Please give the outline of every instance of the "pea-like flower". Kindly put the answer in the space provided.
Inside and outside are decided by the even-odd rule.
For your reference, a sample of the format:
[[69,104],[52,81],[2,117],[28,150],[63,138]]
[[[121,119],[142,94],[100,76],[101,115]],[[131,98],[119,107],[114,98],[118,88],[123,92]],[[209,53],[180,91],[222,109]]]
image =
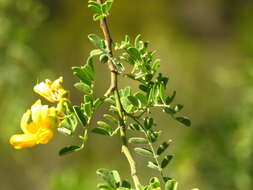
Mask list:
[[53,81],[53,82],[48,79],[45,80],[45,82],[42,82],[34,86],[34,91],[40,95],[45,98],[49,101],[54,103],[58,102],[63,98],[67,97],[68,95],[68,91],[67,91],[62,87],[63,77],[59,77],[57,80]]
[[[14,146],[15,149],[20,149],[30,147],[32,147],[39,144],[47,144],[52,138],[54,134],[54,130],[57,126],[59,121],[58,120],[55,107],[50,107],[49,109],[48,105],[41,105],[41,100],[37,100],[33,106],[32,104],[31,110],[27,110],[24,114],[21,120],[21,128],[23,132],[23,134],[16,134],[10,137],[10,144]],[[30,122],[28,121],[31,120]]]

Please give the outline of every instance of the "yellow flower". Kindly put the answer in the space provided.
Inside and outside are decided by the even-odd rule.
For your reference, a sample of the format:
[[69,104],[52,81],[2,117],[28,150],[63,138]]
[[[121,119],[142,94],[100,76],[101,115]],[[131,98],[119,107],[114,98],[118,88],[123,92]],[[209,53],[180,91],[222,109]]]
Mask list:
[[[23,116],[21,120],[21,128],[23,132],[23,134],[18,134],[11,136],[10,140],[10,144],[14,146],[15,149],[20,149],[34,146],[38,144],[46,144],[52,139],[54,132],[54,128],[57,127],[58,123],[58,119],[56,114],[56,110],[54,107],[50,107],[50,108],[46,105],[41,105],[41,100],[37,100],[33,106],[32,104],[31,110],[28,110]],[[29,122],[29,121],[31,117],[31,122]]]
[[34,91],[40,95],[45,98],[49,101],[55,103],[55,102],[59,102],[60,100],[68,95],[68,92],[64,89],[62,87],[63,77],[59,77],[57,80],[53,81],[53,82],[47,79],[46,78],[45,82],[42,82],[34,86]]

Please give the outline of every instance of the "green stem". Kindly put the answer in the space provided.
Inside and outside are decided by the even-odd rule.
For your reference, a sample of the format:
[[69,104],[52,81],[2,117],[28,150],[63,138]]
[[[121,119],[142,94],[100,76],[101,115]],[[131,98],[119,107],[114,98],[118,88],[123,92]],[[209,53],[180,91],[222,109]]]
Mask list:
[[164,178],[164,176],[161,166],[157,157],[157,155],[152,144],[152,143],[149,138],[146,130],[145,129],[145,128],[136,118],[129,114],[127,115],[132,119],[138,124],[140,125],[144,134],[148,141],[148,144],[150,148],[153,155],[154,159],[156,163],[159,168],[159,171],[162,178]]
[[[122,143],[122,153],[124,154],[128,161],[130,168],[132,177],[135,187],[136,190],[139,190],[140,183],[136,170],[136,164],[128,147],[126,132],[126,126],[124,118],[124,112],[122,104],[120,98],[118,88],[118,83],[117,79],[118,73],[117,69],[113,63],[111,58],[108,61],[108,67],[111,73],[111,83],[109,88],[105,94],[105,96],[108,96],[113,93],[115,98],[119,116],[119,121],[120,135]],[[112,48],[112,40],[107,22],[106,18],[104,18],[100,20],[100,26],[103,32],[106,44],[107,47],[109,51],[110,57],[113,57]],[[102,4],[104,0],[97,0],[98,3]]]

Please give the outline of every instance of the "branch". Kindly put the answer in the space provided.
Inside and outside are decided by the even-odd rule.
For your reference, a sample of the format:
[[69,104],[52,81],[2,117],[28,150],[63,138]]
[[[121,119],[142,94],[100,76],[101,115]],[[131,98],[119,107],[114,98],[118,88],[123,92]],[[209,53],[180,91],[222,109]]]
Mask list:
[[[119,117],[119,121],[120,135],[122,142],[122,151],[129,163],[130,168],[132,177],[135,187],[136,190],[139,190],[140,183],[137,175],[136,168],[136,164],[129,150],[127,141],[126,132],[126,125],[124,119],[124,112],[122,104],[120,100],[120,98],[118,90],[118,83],[117,79],[118,73],[117,69],[113,63],[111,59],[109,59],[107,64],[109,69],[111,73],[111,83],[109,88],[105,94],[105,96],[109,96],[110,94],[114,92],[114,96],[116,101],[116,105],[118,110]],[[112,40],[107,22],[106,18],[102,18],[104,19],[100,19],[100,28],[102,29],[107,47],[109,51],[109,53],[113,58],[112,45]],[[97,0],[98,3],[103,4],[103,0]]]

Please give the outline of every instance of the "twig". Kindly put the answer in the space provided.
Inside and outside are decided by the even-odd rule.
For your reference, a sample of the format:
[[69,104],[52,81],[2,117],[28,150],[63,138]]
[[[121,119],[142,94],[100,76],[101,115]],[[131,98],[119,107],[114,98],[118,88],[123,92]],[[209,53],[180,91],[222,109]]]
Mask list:
[[[113,63],[111,59],[109,59],[107,64],[109,69],[111,73],[111,83],[109,88],[105,94],[105,96],[108,96],[113,93],[116,101],[116,105],[118,110],[119,118],[120,135],[122,142],[122,151],[129,163],[130,168],[132,177],[135,187],[136,190],[139,190],[140,183],[137,175],[136,168],[136,164],[129,150],[127,141],[126,132],[126,126],[124,118],[124,112],[122,104],[120,100],[120,96],[119,95],[117,77],[118,73],[117,69]],[[107,22],[106,18],[104,18],[100,20],[100,26],[103,32],[107,48],[108,48],[109,52],[109,53],[113,58],[112,45],[112,40]],[[98,3],[103,4],[103,0],[97,0]]]

